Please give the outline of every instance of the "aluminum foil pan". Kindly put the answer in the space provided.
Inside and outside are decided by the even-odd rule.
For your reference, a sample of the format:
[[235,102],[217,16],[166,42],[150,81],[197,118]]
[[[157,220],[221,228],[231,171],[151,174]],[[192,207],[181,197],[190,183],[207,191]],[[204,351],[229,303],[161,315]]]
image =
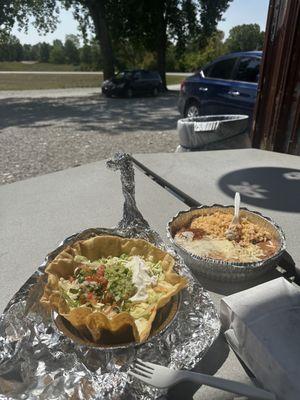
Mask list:
[[178,120],[177,125],[177,130],[179,137],[180,145],[189,149],[202,149],[209,144],[223,141],[231,137],[244,134],[247,130],[249,117],[246,115],[209,115],[207,116],[203,116],[187,118]]
[[248,263],[234,263],[200,256],[190,253],[177,243],[174,239],[176,232],[180,229],[187,226],[194,217],[202,215],[207,212],[212,213],[219,210],[233,214],[233,207],[215,204],[211,206],[205,205],[180,212],[170,220],[167,226],[167,236],[176,250],[196,275],[200,274],[212,279],[230,282],[245,281],[255,279],[276,267],[279,259],[286,248],[286,243],[285,236],[282,230],[271,218],[264,216],[258,212],[249,210],[246,208],[241,208],[240,214],[247,217],[250,221],[265,228],[271,233],[272,237],[278,244],[277,252],[271,257],[258,262]]
[[[121,170],[122,187],[125,199],[123,218],[116,228],[90,228],[67,238],[53,251],[48,255],[42,264],[10,301],[0,319],[0,399],[49,399],[53,400],[76,399],[92,400],[145,399],[164,398],[166,391],[155,389],[129,377],[128,373],[133,361],[137,357],[175,368],[192,369],[200,360],[219,334],[220,324],[216,311],[208,294],[193,277],[181,257],[175,254],[173,249],[165,246],[158,234],[151,229],[136,207],[134,195],[134,177],[133,168],[129,155],[119,154],[108,164],[113,168]],[[81,341],[67,333],[64,326],[59,325],[54,314],[45,311],[40,305],[39,301],[46,283],[45,268],[63,248],[79,240],[105,234],[146,239],[158,247],[171,253],[175,259],[177,272],[187,277],[189,281],[188,287],[181,292],[180,299],[173,299],[176,303],[175,311],[166,325],[152,333],[151,337],[143,344],[129,343],[116,346],[95,347],[85,340]]]

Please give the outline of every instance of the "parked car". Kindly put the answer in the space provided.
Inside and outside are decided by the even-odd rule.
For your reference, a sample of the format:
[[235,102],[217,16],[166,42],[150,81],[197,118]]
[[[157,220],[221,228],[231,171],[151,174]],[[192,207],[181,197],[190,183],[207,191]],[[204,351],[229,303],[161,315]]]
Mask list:
[[130,98],[136,94],[151,94],[155,96],[162,90],[162,81],[160,76],[158,72],[145,70],[139,69],[141,70],[127,70],[120,72],[110,79],[103,82],[102,87],[102,93],[108,97],[113,96],[125,96]]
[[183,117],[195,117],[205,115],[212,115],[241,114],[249,116],[249,123],[251,123],[257,92],[257,85],[262,55],[262,51],[252,51],[246,52],[232,53],[218,58],[193,75],[182,81],[178,106],[180,112]]

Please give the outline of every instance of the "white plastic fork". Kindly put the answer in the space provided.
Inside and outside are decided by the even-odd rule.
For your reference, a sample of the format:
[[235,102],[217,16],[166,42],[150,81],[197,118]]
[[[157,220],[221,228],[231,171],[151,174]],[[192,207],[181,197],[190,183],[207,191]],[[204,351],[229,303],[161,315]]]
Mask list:
[[129,373],[129,374],[145,383],[158,388],[168,388],[182,381],[189,381],[217,388],[229,392],[248,397],[252,399],[263,400],[276,400],[276,396],[272,393],[259,388],[254,387],[241,383],[203,374],[188,371],[178,370],[172,370],[166,367],[149,362],[147,362],[137,359],[133,369]]
[[240,195],[237,191],[235,194],[234,205],[234,215],[227,231],[226,230],[226,235],[227,239],[232,240],[237,240],[239,236],[239,233],[237,232],[237,228],[240,222],[239,216],[240,202]]

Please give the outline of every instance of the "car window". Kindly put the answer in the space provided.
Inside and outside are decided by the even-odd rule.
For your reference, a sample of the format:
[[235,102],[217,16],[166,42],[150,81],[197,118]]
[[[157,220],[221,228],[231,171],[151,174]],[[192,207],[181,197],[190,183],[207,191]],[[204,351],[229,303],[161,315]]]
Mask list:
[[156,79],[160,82],[162,82],[162,79],[160,73],[156,72],[155,73]]
[[152,77],[150,73],[151,72],[146,71],[142,71],[141,74],[141,78],[143,79],[147,79],[145,80],[149,79],[152,79]]
[[203,73],[204,77],[208,77],[212,66],[211,64],[206,66],[201,70]]
[[239,81],[252,82],[258,82],[260,63],[260,59],[252,57],[244,57],[246,58],[241,58],[239,64],[235,80]]
[[217,62],[211,66],[211,69],[209,70],[208,77],[213,78],[226,79],[230,79],[232,75],[232,71],[234,67],[237,58],[230,58]]
[[115,77],[118,79],[129,78],[132,76],[132,73],[128,71],[124,71],[117,73]]
[[149,72],[150,77],[151,79],[160,80],[160,76],[158,72],[150,71],[152,72]]
[[138,71],[136,73],[135,71],[134,78],[135,79],[141,79],[141,73],[142,72]]

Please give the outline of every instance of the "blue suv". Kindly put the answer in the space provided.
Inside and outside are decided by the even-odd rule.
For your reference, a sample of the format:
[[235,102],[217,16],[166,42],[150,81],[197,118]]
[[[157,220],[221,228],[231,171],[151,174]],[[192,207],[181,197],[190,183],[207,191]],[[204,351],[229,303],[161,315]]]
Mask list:
[[259,72],[262,55],[262,51],[250,51],[248,52],[232,53],[218,58],[193,75],[184,80],[181,85],[178,107],[182,117],[194,117],[204,115],[235,114],[243,114],[249,116],[249,122],[251,123],[257,92],[257,84],[259,76]]

